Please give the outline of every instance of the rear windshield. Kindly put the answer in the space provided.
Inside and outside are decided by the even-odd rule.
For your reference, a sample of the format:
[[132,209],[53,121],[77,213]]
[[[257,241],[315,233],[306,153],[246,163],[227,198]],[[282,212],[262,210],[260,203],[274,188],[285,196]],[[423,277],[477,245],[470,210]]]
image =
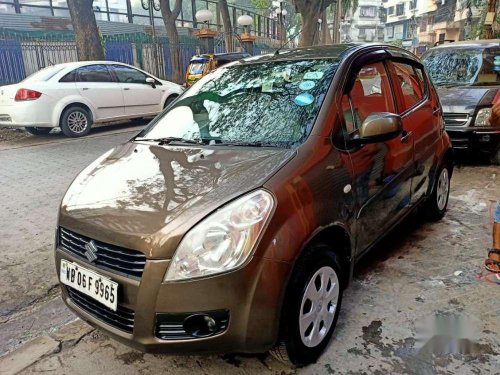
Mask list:
[[500,48],[480,48],[476,47],[458,48],[449,47],[443,48],[432,49],[423,56],[422,60],[433,82],[437,86],[481,85],[500,85]]
[[47,81],[63,69],[66,67],[58,65],[57,66],[53,66],[47,67],[36,72],[29,76],[24,80],[21,82],[38,82]]
[[203,62],[194,62],[190,64],[189,69],[189,74],[202,74],[205,66],[205,63]]
[[219,145],[230,143],[245,144],[249,143],[281,147],[292,146],[302,141],[310,132],[338,65],[337,60],[327,59],[270,62],[247,65],[236,65],[222,67],[205,76],[191,87],[173,106],[156,118],[151,127],[141,134],[140,138],[155,139],[169,137],[176,137]]

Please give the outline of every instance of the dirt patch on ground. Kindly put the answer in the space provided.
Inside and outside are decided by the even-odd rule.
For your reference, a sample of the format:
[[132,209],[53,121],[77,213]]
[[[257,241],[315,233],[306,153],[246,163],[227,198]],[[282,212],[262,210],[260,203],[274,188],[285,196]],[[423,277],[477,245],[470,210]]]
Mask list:
[[1,142],[13,141],[31,137],[33,136],[27,132],[22,128],[0,128],[0,142]]

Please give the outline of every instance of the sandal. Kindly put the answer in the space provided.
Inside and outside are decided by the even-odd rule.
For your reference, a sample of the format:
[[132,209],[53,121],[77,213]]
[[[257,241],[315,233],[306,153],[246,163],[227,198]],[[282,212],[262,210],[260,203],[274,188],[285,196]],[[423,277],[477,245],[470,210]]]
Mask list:
[[[491,249],[488,253],[488,259],[485,260],[485,268],[489,271],[495,273],[500,273],[500,255],[500,249]],[[497,258],[498,260],[493,259],[493,258]]]

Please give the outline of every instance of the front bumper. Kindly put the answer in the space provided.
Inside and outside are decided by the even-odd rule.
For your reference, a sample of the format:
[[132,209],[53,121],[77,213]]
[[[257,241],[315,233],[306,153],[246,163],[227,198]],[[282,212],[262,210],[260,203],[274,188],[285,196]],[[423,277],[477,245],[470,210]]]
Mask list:
[[[190,353],[205,352],[225,353],[230,352],[262,352],[271,348],[277,338],[281,300],[286,279],[290,270],[290,264],[255,257],[245,267],[234,272],[198,280],[169,283],[161,283],[169,264],[169,260],[147,260],[141,280],[135,279],[96,267],[58,247],[55,252],[56,265],[58,276],[62,258],[82,265],[119,283],[118,305],[134,312],[133,330],[129,333],[107,323],[89,310],[81,307],[70,297],[67,286],[62,285],[62,297],[67,306],[81,318],[93,326],[105,331],[115,339],[139,350],[147,352],[186,352]],[[223,331],[209,337],[168,340],[160,339],[156,333],[158,317],[208,311],[227,311],[229,318],[227,326]]]
[[468,150],[478,152],[491,154],[497,150],[500,142],[500,128],[486,127],[482,128],[472,127],[447,127],[446,130],[449,135],[452,142],[452,145],[455,150]]

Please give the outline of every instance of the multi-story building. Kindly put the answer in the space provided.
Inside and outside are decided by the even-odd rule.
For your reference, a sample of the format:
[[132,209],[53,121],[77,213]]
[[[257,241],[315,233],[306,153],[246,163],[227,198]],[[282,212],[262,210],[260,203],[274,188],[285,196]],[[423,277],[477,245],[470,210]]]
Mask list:
[[413,46],[417,43],[415,39],[417,36],[417,0],[388,0],[383,3],[383,5],[386,11],[387,18],[385,26],[385,34],[384,41],[389,42],[401,41],[402,46],[409,48]]
[[355,12],[349,11],[346,16],[342,28],[342,41],[369,42],[384,41],[384,17],[382,4],[381,0],[359,0],[358,6]]

